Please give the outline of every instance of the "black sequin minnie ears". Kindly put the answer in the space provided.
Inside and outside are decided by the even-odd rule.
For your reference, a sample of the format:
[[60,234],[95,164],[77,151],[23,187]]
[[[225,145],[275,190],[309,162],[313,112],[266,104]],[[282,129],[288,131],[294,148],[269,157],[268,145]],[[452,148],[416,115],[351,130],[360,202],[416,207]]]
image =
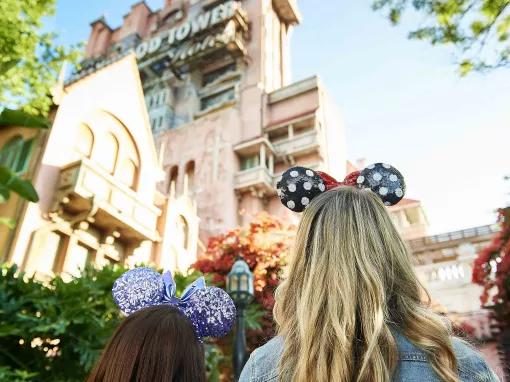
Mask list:
[[371,165],[360,171],[356,171],[348,175],[343,182],[338,182],[328,174],[303,167],[293,167],[284,172],[281,179],[277,184],[277,189],[278,195],[285,206],[295,212],[302,212],[314,197],[326,191],[339,186],[352,186],[362,188],[369,188],[379,196],[386,206],[395,205],[402,199],[405,193],[406,187],[404,179],[401,173],[395,168],[388,164],[382,163],[377,163]]

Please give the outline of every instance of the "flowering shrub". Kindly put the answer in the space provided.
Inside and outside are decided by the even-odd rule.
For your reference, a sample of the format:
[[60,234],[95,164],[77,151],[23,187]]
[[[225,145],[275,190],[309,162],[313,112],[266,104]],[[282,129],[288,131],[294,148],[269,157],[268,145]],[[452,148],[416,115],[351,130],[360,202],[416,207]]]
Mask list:
[[495,237],[489,245],[480,252],[474,263],[472,278],[473,282],[483,287],[483,292],[481,298],[482,304],[487,307],[493,307],[497,318],[502,323],[508,326],[510,323],[510,208],[499,209],[499,214],[498,221],[501,227],[501,231],[497,233]]
[[[278,284],[281,271],[285,263],[285,259],[289,251],[290,243],[294,233],[293,227],[287,226],[276,219],[264,213],[257,216],[247,227],[235,229],[210,239],[204,256],[195,263],[192,267],[202,273],[212,275],[211,280],[220,287],[225,287],[226,277],[237,257],[241,256],[247,263],[254,276],[255,306],[250,308],[247,315],[248,320],[258,313],[258,325],[248,322],[247,341],[251,349],[261,345],[274,335],[274,330],[272,316],[272,311],[274,304],[274,290]],[[261,312],[257,308],[261,308]]]

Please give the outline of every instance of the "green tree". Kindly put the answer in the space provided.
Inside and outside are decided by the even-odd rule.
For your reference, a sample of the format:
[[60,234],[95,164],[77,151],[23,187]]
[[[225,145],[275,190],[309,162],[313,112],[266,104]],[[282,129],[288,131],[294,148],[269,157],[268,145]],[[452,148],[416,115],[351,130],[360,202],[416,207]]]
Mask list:
[[0,105],[8,105],[12,107],[21,107],[30,114],[47,115],[51,104],[50,89],[55,83],[64,61],[77,62],[79,55],[76,47],[66,48],[55,43],[56,33],[43,31],[43,19],[55,14],[55,0],[1,0],[0,6]]
[[[8,201],[12,192],[17,194],[24,199],[33,202],[37,202],[39,198],[37,193],[31,182],[23,178],[24,167],[20,170],[16,163],[12,162],[10,153],[8,152],[9,148],[4,147],[0,148],[0,204]],[[0,129],[15,126],[23,126],[28,128],[41,129],[46,129],[50,127],[49,121],[42,117],[34,116],[20,110],[12,110],[4,108],[0,113]],[[29,160],[30,150],[26,150],[21,149],[19,155],[18,161],[25,162]],[[9,218],[0,216],[0,225],[6,225],[10,228],[14,227],[15,221]]]
[[509,41],[510,27],[510,0],[374,0],[372,4],[375,10],[381,10],[386,12],[391,23],[398,24],[403,13],[409,10],[413,10],[420,16],[426,16],[421,25],[409,33],[409,38],[428,41],[434,45],[453,45],[456,49],[460,75],[465,75],[474,70],[481,71],[510,66],[510,45]]

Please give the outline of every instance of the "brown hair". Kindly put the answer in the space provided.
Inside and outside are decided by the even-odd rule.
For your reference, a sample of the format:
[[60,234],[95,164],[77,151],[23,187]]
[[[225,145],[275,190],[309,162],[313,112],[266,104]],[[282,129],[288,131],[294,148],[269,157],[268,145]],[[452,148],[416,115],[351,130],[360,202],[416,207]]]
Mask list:
[[165,305],[143,309],[129,316],[119,325],[103,352],[93,371],[88,378],[86,382],[205,382],[205,364],[203,347],[197,339],[192,324],[178,309]]

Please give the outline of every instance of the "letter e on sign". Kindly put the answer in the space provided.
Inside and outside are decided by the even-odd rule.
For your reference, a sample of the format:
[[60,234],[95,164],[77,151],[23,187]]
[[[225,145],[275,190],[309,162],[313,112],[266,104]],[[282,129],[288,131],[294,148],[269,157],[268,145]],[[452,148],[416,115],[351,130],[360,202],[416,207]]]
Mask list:
[[223,4],[221,4],[212,9],[210,25],[214,25],[222,21],[223,21],[224,17],[223,12]]

